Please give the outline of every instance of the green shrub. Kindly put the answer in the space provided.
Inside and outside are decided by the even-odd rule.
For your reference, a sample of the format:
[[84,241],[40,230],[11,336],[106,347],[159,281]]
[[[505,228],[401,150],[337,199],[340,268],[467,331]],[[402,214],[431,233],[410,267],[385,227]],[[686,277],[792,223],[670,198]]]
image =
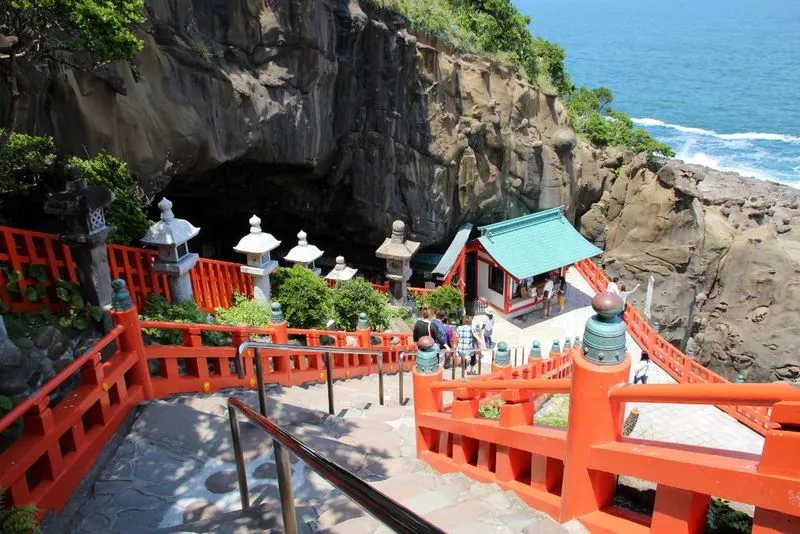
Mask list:
[[752,528],[752,518],[746,513],[731,508],[728,501],[723,499],[712,499],[708,510],[707,519],[707,534],[747,534],[751,532]]
[[[431,292],[425,293],[421,300],[423,305],[435,310],[443,309],[447,315],[447,321],[450,323],[459,323],[463,308],[463,304],[461,294],[457,288],[449,285],[443,285]],[[420,302],[417,302],[418,307]]]
[[[55,146],[52,137],[34,136],[18,133],[12,133],[5,147],[0,150],[0,195],[4,196],[24,193],[38,185],[42,173],[53,171],[56,160]],[[0,128],[0,135],[5,131]]]
[[505,403],[501,400],[497,399],[481,405],[478,410],[478,417],[486,419],[499,419],[500,415],[500,408]]
[[147,231],[151,223],[144,210],[144,205],[141,192],[136,181],[129,171],[126,163],[104,152],[102,152],[90,160],[86,160],[76,157],[69,158],[66,164],[74,166],[81,170],[90,185],[104,186],[110,189],[115,195],[115,200],[106,207],[106,218],[108,223],[115,226],[117,230],[110,238],[111,242],[126,244],[140,239]]
[[229,308],[216,308],[217,322],[228,325],[239,326],[244,325],[257,328],[264,328],[268,326],[270,321],[271,311],[270,306],[249,299],[244,295],[236,293],[233,297],[233,305]]
[[282,306],[285,318],[289,326],[293,328],[321,328],[325,327],[330,311],[331,291],[328,287],[326,281],[303,266],[296,265],[287,272],[273,292],[273,299],[279,302]]
[[646,131],[635,127],[629,116],[621,112],[613,110],[610,105],[613,100],[613,93],[607,88],[602,87],[594,89],[580,87],[568,93],[565,98],[571,126],[578,134],[597,146],[619,146],[631,149],[637,153],[646,152],[651,155],[656,152],[669,157],[674,156],[674,151],[667,145],[656,140]]
[[203,58],[207,56],[208,51],[207,47],[203,41],[199,40],[192,41],[191,47],[194,53],[199,56]]
[[[140,320],[202,324],[207,324],[207,315],[197,308],[196,303],[192,301],[175,304],[170,303],[163,296],[152,293],[147,297],[144,309],[140,315]],[[178,330],[166,330],[149,328],[142,331],[158,343],[166,345],[182,345],[182,332]],[[220,346],[229,344],[229,336],[221,332],[202,332],[202,338],[205,344]]]
[[41,531],[36,519],[37,510],[34,505],[5,507],[5,490],[0,487],[0,531],[4,534],[34,534]]
[[358,317],[361,312],[366,313],[369,325],[373,330],[382,331],[388,327],[389,318],[388,307],[388,298],[374,289],[370,283],[361,278],[356,278],[338,284],[332,293],[331,304],[332,317],[339,329],[351,331],[357,327]]

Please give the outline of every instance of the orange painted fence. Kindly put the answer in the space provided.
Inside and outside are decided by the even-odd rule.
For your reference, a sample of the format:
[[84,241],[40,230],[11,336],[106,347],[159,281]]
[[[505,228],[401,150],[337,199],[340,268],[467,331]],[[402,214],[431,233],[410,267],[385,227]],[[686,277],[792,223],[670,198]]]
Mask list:
[[[332,341],[337,346],[369,347],[382,351],[380,356],[337,354],[332,361],[334,379],[376,373],[380,357],[386,374],[398,371],[400,352],[414,349],[407,334],[373,333],[367,329],[350,332],[288,329],[285,322],[262,328],[251,328],[204,324],[140,322],[135,307],[125,312],[112,312],[115,328],[89,350],[50,380],[34,395],[0,419],[0,433],[21,420],[24,426],[23,434],[0,455],[0,487],[8,489],[10,503],[17,505],[35,503],[42,511],[57,510],[64,505],[90,468],[103,447],[134,407],[141,401],[187,392],[210,392],[229,387],[256,387],[253,349],[244,354],[245,377],[239,380],[234,365],[236,349],[241,342],[255,339],[286,343],[292,337],[313,345]],[[326,380],[324,361],[318,353],[262,351],[266,382],[290,385]],[[142,328],[181,331],[182,345],[143,345]],[[49,395],[76,373],[80,373],[80,385],[53,405]],[[204,345],[203,333],[215,332],[225,335],[226,346]],[[414,358],[410,355],[405,361],[406,371],[414,366]]]
[[[55,280],[61,279],[78,284],[78,277],[69,247],[55,235],[0,226],[0,265],[8,269],[9,273],[0,270],[0,300],[8,307],[8,311],[14,313],[35,311],[45,306],[55,312],[60,311],[64,305],[57,297],[55,291]],[[36,286],[45,287],[45,292],[39,301],[26,298],[25,289]],[[18,282],[19,291],[8,288],[9,276],[18,273],[22,276]],[[37,266],[43,272],[45,280],[38,280],[31,272],[31,266]]]
[[[700,383],[719,384],[730,383],[725,378],[711,371],[677,349],[659,334],[633,306],[627,304],[623,316],[628,332],[641,347],[647,350],[652,360],[657,364],[679,383]],[[717,405],[719,408],[762,435],[769,429],[770,408],[766,406]],[[596,292],[604,291],[609,282],[602,269],[590,260],[583,260],[574,265],[580,274],[586,279]]]
[[[0,299],[11,313],[30,312],[45,308],[55,313],[63,309],[64,303],[58,299],[55,292],[56,279],[79,283],[76,267],[69,248],[57,235],[0,226],[0,265],[21,275],[18,285],[20,290],[8,290],[9,277],[0,269]],[[190,274],[196,302],[201,310],[211,312],[217,307],[229,307],[232,303],[232,296],[236,292],[251,296],[253,292],[252,279],[240,271],[241,264],[201,258]],[[154,293],[170,298],[166,275],[153,271],[152,264],[157,258],[157,252],[152,250],[118,245],[107,245],[111,279],[124,279],[136,305],[142,309],[148,295]],[[40,299],[27,298],[25,289],[37,286],[46,289]],[[40,281],[31,270],[31,266],[38,266],[44,279]]]
[[[593,533],[647,533],[704,532],[708,505],[712,496],[755,505],[754,534],[800,532],[800,461],[796,452],[800,447],[800,389],[784,384],[703,384],[627,385],[630,360],[611,366],[595,365],[580,357],[571,366],[572,378],[510,378],[508,370],[502,380],[443,381],[441,371],[427,375],[413,371],[418,456],[442,473],[461,472],[476,480],[493,483],[516,493],[530,505],[561,522],[577,518]],[[753,405],[772,406],[774,427],[767,432],[762,456],[622,437],[621,431],[626,402],[722,404],[728,406]],[[654,483],[657,487],[654,511],[650,516],[614,506],[617,476],[624,475]],[[567,430],[537,424],[533,406],[536,396],[565,392],[570,395],[569,424]],[[504,399],[498,420],[479,419],[477,410],[488,394]],[[452,391],[454,400],[448,406],[443,403],[443,392]]]

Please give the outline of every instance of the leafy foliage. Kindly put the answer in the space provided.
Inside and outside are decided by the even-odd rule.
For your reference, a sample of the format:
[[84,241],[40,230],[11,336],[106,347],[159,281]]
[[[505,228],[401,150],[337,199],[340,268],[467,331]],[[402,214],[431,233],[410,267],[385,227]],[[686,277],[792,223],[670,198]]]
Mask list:
[[486,53],[512,64],[527,74],[531,81],[561,92],[568,90],[572,84],[564,68],[565,53],[561,47],[540,37],[534,38],[527,28],[532,19],[523,15],[515,8],[510,0],[372,0],[377,4],[404,13],[413,28],[449,42],[461,50]]
[[635,128],[629,116],[621,112],[613,110],[610,105],[613,100],[613,93],[607,88],[589,89],[585,87],[580,87],[569,93],[566,97],[567,108],[570,122],[575,131],[597,146],[619,146],[629,148],[637,152],[658,153],[668,156],[674,156],[674,152],[668,145],[658,142],[643,129]]
[[[163,296],[152,293],[147,297],[144,308],[139,319],[153,321],[202,324],[207,323],[207,315],[198,309],[196,303],[192,301],[175,304],[169,302]],[[182,332],[177,330],[143,329],[143,332],[156,342],[166,345],[182,345]],[[205,344],[219,346],[228,344],[230,338],[225,333],[217,332],[202,332],[202,339]]]
[[108,188],[115,194],[115,200],[106,207],[106,218],[108,223],[117,227],[116,233],[111,236],[110,241],[121,243],[128,243],[143,237],[151,223],[146,216],[140,190],[136,181],[130,173],[126,163],[104,152],[91,159],[87,160],[76,157],[69,158],[66,164],[74,166],[81,170],[89,184],[103,186]]
[[56,294],[59,300],[67,303],[67,307],[65,311],[60,314],[58,318],[58,323],[60,327],[65,328],[71,327],[80,330],[84,330],[90,327],[90,319],[99,322],[102,317],[102,308],[88,304],[80,294],[79,287],[77,284],[63,280],[56,280]]
[[323,328],[330,314],[331,291],[324,280],[305,267],[295,264],[285,275],[278,286],[273,288],[273,299],[279,302],[282,306],[285,318],[289,326],[295,328]]
[[752,519],[748,514],[734,509],[730,507],[729,502],[723,499],[712,499],[708,510],[707,521],[707,534],[743,534],[750,533],[752,529]]
[[495,420],[500,418],[500,408],[505,403],[501,400],[497,399],[481,405],[478,410],[478,417],[486,419],[493,419]]
[[222,324],[238,326],[243,325],[260,328],[269,326],[271,312],[270,307],[249,299],[244,295],[236,293],[233,298],[233,305],[229,308],[217,308],[215,311],[217,315],[217,322]]
[[366,313],[369,325],[374,330],[383,331],[388,327],[389,317],[387,304],[388,298],[374,289],[370,283],[361,278],[355,278],[348,281],[339,283],[333,292],[331,301],[332,317],[338,327],[344,330],[352,331],[357,327],[358,317],[361,312]]
[[37,510],[34,505],[5,507],[5,490],[0,487],[0,531],[4,534],[34,534],[40,532],[40,528],[37,522],[36,517]]
[[[53,170],[56,160],[55,146],[52,137],[36,136],[12,132],[6,145],[0,149],[0,195],[9,195],[22,194],[37,186],[43,173]],[[0,136],[4,131],[0,129]]]
[[[458,323],[460,319],[463,308],[463,304],[460,291],[451,285],[443,285],[431,292],[425,293],[421,300],[424,307],[425,305],[435,310],[441,309],[446,312],[448,322],[453,323]],[[420,302],[417,302],[418,307]]]

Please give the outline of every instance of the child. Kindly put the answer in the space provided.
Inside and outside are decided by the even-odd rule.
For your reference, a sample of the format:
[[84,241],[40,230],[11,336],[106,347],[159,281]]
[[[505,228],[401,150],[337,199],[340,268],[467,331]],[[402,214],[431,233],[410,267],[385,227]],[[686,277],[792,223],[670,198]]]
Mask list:
[[646,351],[642,351],[640,360],[635,369],[634,378],[634,384],[641,382],[642,384],[646,384],[648,379],[647,374],[649,369],[649,365],[650,361],[648,353]]

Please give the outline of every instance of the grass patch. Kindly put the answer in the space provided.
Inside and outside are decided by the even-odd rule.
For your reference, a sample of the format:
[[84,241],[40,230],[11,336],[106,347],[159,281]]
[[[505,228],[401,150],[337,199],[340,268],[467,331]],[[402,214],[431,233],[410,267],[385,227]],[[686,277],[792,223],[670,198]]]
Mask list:
[[479,407],[478,412],[478,418],[490,419],[495,420],[499,419],[500,415],[500,409],[504,402],[504,401],[497,399],[484,404]]
[[534,416],[534,424],[554,427],[559,428],[567,428],[568,424],[569,400],[569,395],[565,394],[554,394],[542,407]]

